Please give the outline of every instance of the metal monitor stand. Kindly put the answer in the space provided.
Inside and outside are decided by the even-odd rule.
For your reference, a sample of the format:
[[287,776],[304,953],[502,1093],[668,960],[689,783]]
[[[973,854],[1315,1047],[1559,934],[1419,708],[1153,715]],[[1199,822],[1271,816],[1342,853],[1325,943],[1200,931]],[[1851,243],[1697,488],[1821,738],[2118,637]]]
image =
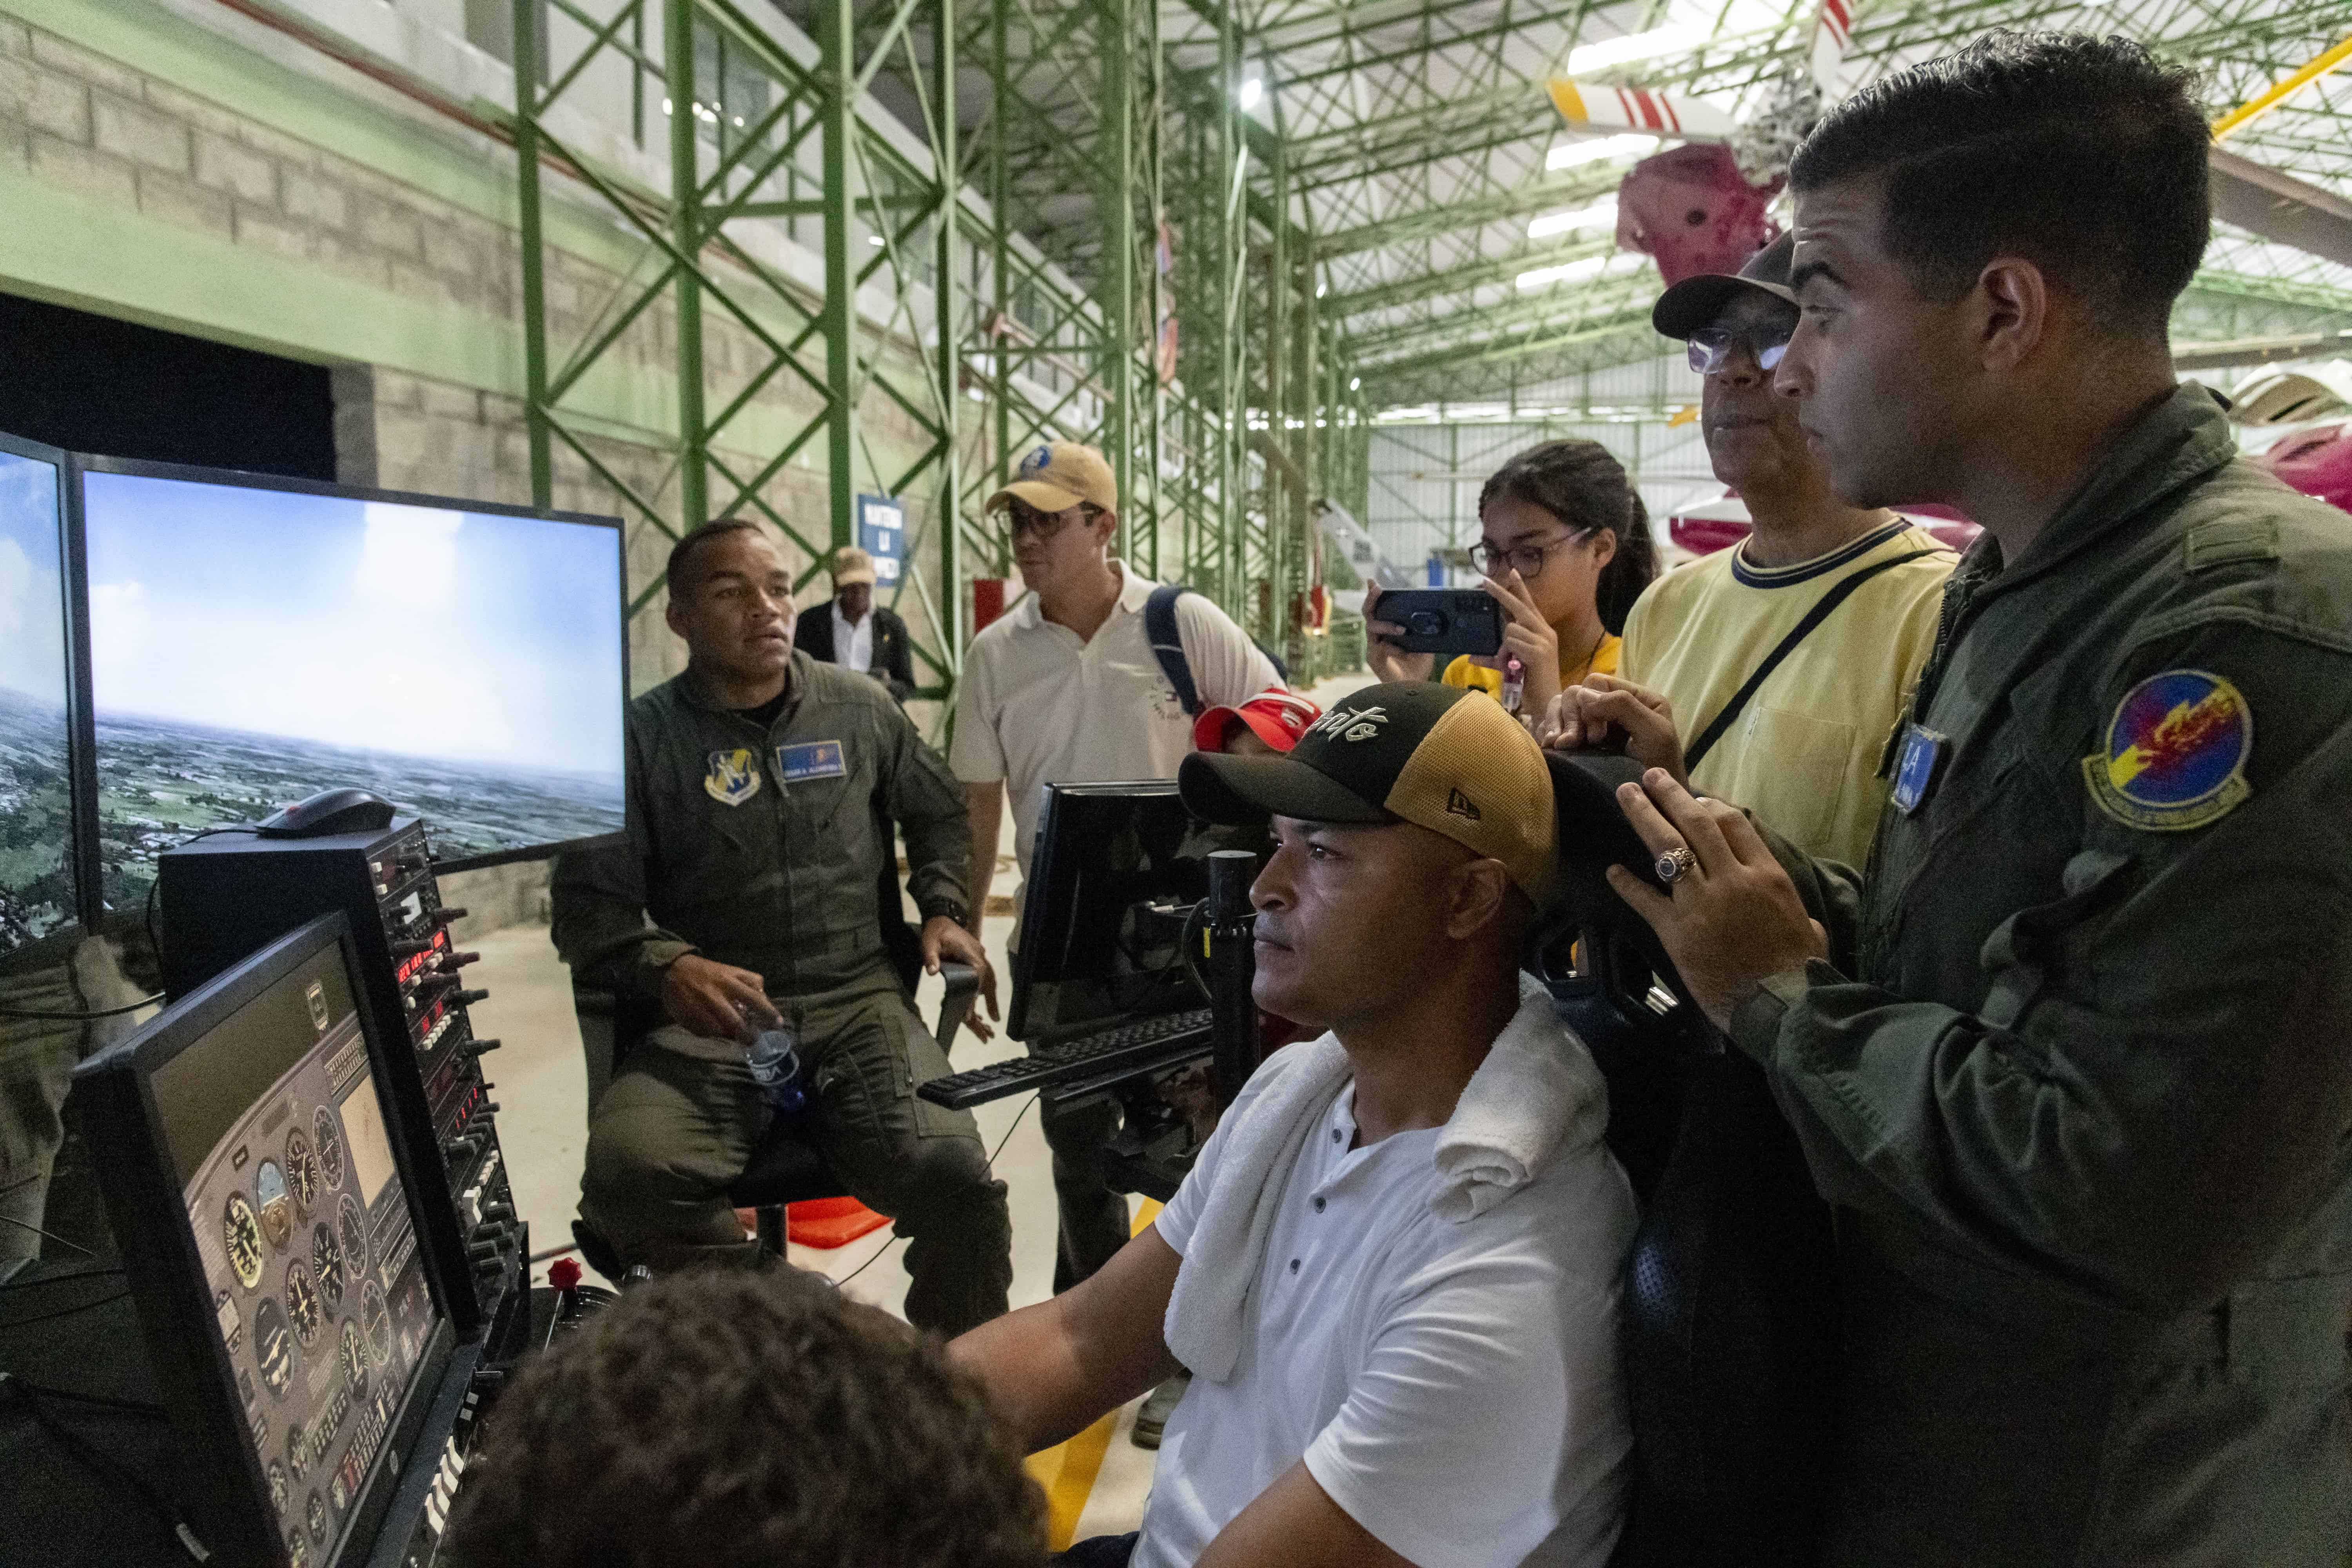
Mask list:
[[1257,869],[1257,856],[1245,850],[1222,850],[1207,856],[1210,876],[1207,922],[1208,971],[1213,1011],[1213,1074],[1220,1106],[1230,1106],[1256,1066],[1258,1028],[1252,992],[1255,970],[1254,940],[1255,912],[1248,895]]

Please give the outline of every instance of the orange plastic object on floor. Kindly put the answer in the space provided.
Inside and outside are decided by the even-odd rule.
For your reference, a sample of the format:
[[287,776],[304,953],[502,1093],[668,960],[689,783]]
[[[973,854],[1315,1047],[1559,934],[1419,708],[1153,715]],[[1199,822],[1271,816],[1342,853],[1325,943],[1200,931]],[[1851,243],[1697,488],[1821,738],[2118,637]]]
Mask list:
[[890,1217],[875,1212],[852,1197],[845,1196],[796,1202],[787,1206],[786,1227],[789,1241],[810,1247],[828,1249],[840,1247],[891,1222]]

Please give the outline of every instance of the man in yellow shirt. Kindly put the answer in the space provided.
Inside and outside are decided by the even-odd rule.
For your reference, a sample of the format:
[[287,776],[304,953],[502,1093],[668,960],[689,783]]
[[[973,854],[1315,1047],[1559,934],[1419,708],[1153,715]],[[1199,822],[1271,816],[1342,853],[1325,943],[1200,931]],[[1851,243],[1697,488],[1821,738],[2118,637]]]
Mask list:
[[1548,745],[1622,742],[1643,762],[1665,767],[1695,790],[1744,806],[1811,855],[1864,865],[1885,795],[1881,763],[1911,688],[1935,643],[1944,584],[1956,558],[1933,537],[1889,510],[1854,509],[1839,500],[1798,422],[1796,401],[1775,394],[1772,375],[1796,327],[1799,312],[1788,283],[1792,240],[1785,237],[1755,257],[1738,276],[1694,276],[1664,292],[1653,311],[1660,332],[1687,342],[1692,367],[1704,374],[1701,423],[1715,474],[1748,503],[1754,527],[1747,541],[1665,574],[1643,594],[1626,620],[1617,677],[1599,674],[1563,693],[1543,731]]

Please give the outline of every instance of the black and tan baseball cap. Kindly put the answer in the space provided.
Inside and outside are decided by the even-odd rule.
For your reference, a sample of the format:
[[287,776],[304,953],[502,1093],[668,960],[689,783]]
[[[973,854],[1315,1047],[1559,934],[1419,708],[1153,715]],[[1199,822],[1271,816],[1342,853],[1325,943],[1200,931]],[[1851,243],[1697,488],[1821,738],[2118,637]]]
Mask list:
[[1542,752],[1520,724],[1482,691],[1426,682],[1395,682],[1367,687],[1339,701],[1309,727],[1286,756],[1191,754],[1179,770],[1180,793],[1190,809],[1213,823],[1248,824],[1280,816],[1306,821],[1356,824],[1413,823],[1503,863],[1517,886],[1539,906],[1549,897],[1557,872],[1557,830],[1552,780]]
[[1759,291],[1795,307],[1798,301],[1790,285],[1794,232],[1786,232],[1750,258],[1737,275],[1698,274],[1680,280],[1664,292],[1654,306],[1653,326],[1660,334],[1681,341],[1712,323],[1733,297],[1743,291]]
[[983,510],[993,512],[1016,498],[1042,512],[1058,513],[1084,501],[1108,511],[1117,511],[1118,495],[1115,479],[1102,451],[1078,443],[1056,442],[1034,447],[1019,463],[1014,480],[990,497]]

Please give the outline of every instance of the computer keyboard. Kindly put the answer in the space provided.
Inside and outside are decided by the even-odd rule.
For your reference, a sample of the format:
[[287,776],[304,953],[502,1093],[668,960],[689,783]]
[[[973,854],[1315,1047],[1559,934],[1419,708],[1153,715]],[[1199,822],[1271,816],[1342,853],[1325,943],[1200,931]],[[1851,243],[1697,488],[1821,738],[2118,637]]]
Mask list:
[[1204,1008],[1158,1017],[1036,1049],[1031,1055],[1002,1060],[933,1079],[918,1087],[917,1093],[928,1101],[952,1109],[963,1109],[1017,1093],[1091,1079],[1123,1077],[1127,1070],[1147,1070],[1164,1058],[1201,1047],[1212,1026],[1212,1011]]

